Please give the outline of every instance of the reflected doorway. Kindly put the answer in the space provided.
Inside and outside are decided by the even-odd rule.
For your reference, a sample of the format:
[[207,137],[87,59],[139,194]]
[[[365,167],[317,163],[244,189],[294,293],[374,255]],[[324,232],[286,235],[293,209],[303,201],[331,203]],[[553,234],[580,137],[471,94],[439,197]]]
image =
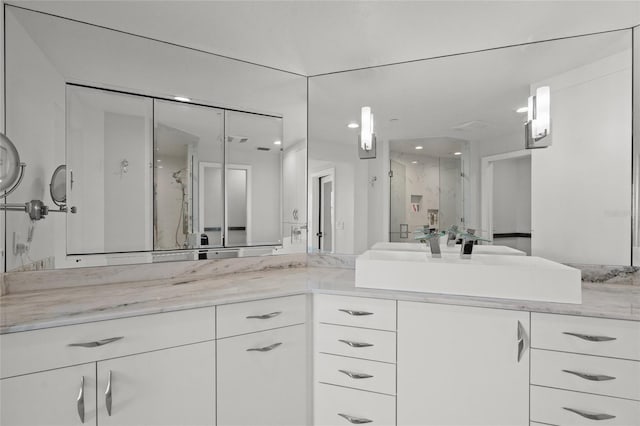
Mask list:
[[332,168],[327,170],[315,173],[311,177],[311,192],[312,204],[311,209],[312,215],[310,235],[312,242],[312,251],[330,253],[335,251],[335,193],[334,189],[335,183],[335,173]]

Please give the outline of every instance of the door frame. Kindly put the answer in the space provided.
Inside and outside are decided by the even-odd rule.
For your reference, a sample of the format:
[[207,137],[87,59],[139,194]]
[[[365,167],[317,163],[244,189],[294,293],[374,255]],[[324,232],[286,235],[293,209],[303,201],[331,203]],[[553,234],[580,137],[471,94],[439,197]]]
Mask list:
[[481,236],[492,241],[493,241],[493,210],[494,188],[494,163],[500,161],[522,158],[531,157],[531,151],[526,149],[494,155],[486,156],[481,158]]

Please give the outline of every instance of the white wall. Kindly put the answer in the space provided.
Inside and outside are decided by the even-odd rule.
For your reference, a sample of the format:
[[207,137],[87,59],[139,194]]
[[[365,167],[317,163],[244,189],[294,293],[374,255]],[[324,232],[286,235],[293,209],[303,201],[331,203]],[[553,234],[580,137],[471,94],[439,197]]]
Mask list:
[[[493,192],[493,233],[531,233],[531,158],[528,156],[493,162],[493,181],[494,185]],[[530,255],[531,239],[522,237],[504,238],[494,238],[493,244],[509,246],[524,251]]]
[[[532,86],[532,93],[538,85],[549,85],[551,89],[552,132],[553,146],[546,148],[532,152],[532,254],[567,263],[629,265],[631,260],[631,213],[629,199],[631,192],[631,52],[630,50],[550,78]],[[558,220],[559,211],[565,219]]]
[[632,250],[633,259],[632,264],[635,266],[640,266],[640,119],[638,115],[640,111],[640,26],[633,29],[634,36],[634,68],[633,85],[634,109],[635,113],[634,120],[634,128],[633,132],[634,136],[633,181],[634,190],[633,199],[634,225],[633,247]]

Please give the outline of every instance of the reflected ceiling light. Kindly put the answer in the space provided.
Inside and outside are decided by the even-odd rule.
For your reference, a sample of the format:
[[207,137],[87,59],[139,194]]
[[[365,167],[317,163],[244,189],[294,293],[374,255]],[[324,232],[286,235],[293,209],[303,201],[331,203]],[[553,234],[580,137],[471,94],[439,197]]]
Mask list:
[[546,148],[551,145],[550,128],[550,86],[537,87],[535,95],[528,97],[528,119],[525,125],[525,145],[526,149]]
[[418,150],[422,150],[423,148],[423,146],[416,146],[415,149]]
[[370,107],[365,106],[361,108],[361,120],[360,127],[361,129],[358,143],[359,157],[361,159],[371,159],[376,157],[376,138],[374,128],[374,118]]
[[459,156],[463,153],[459,152],[454,152],[453,155],[455,156]]
[[191,99],[187,97],[179,96],[174,96],[174,100],[182,102],[191,102]]
[[417,162],[419,161],[413,161],[410,163],[415,164],[419,163]]
[[282,142],[279,140],[277,140],[272,143],[275,145],[281,145]]
[[528,112],[528,107],[526,106],[522,107],[521,107],[516,110],[517,113],[524,113]]
[[346,126],[351,129],[355,129],[360,127],[358,123],[354,122],[351,122]]

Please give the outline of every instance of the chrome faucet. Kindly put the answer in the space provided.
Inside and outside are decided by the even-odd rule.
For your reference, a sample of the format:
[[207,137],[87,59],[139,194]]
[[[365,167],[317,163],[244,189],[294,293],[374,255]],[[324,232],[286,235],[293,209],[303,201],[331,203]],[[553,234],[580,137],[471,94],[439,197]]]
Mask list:
[[475,235],[476,229],[467,228],[466,232],[461,233],[462,241],[460,256],[463,259],[471,259],[472,251],[473,251],[473,247],[476,241],[482,241],[491,242],[490,240],[484,239]]
[[422,230],[417,230],[414,234],[414,238],[425,244],[428,243],[430,248],[432,258],[441,258],[441,252],[439,243],[440,241],[440,237],[444,235],[444,232],[430,231],[426,233]]

